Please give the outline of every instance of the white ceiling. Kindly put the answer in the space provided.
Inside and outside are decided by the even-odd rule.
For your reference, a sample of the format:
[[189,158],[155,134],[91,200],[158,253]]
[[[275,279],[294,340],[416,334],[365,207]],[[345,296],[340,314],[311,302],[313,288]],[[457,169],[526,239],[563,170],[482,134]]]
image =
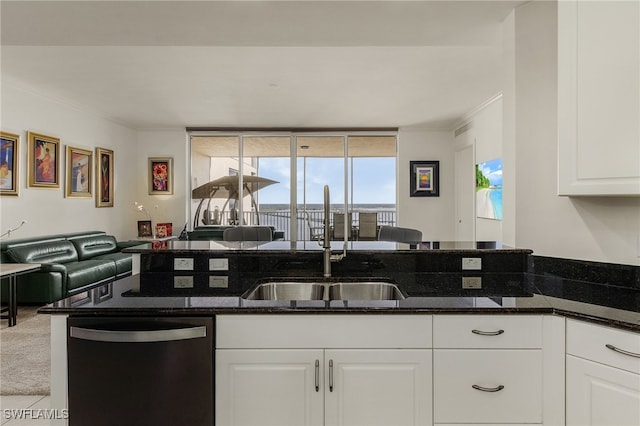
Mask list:
[[1,82],[25,85],[54,98],[91,110],[117,122],[139,129],[207,126],[226,127],[381,127],[414,126],[449,129],[462,115],[501,91],[502,55],[501,22],[520,1],[158,1],[1,1],[0,6]]

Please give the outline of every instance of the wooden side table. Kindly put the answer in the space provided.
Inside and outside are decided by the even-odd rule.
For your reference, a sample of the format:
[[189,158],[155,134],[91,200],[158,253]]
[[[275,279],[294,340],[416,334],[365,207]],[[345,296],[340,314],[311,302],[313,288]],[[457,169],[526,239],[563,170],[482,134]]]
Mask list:
[[8,319],[8,326],[11,327],[16,325],[17,321],[17,276],[21,274],[32,272],[40,269],[41,265],[33,263],[8,263],[4,264],[0,264],[0,278],[8,277],[9,281],[9,288],[8,295],[9,299],[7,308],[2,308],[1,312],[7,312],[7,315],[0,316],[1,319]]

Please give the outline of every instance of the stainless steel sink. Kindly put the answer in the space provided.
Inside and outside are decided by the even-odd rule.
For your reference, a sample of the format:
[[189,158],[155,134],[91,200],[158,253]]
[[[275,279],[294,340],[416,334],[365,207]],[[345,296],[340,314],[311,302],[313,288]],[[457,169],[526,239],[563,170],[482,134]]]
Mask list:
[[298,301],[309,300],[323,300],[327,301],[338,300],[401,300],[405,298],[402,292],[394,283],[383,281],[355,281],[354,280],[335,282],[303,281],[268,281],[259,283],[241,297],[247,300],[294,300]]
[[295,282],[278,281],[274,282],[266,282],[258,285],[248,293],[242,297],[248,300],[323,300],[325,291],[325,287],[324,283],[308,282]]
[[406,298],[395,284],[386,282],[341,282],[328,285],[328,296],[329,300],[401,300]]

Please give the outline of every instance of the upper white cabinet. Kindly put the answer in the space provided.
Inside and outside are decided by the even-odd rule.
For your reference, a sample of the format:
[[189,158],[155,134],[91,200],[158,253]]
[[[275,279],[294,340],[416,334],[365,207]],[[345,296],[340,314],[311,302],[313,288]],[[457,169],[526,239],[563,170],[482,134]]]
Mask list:
[[640,196],[640,1],[582,1],[560,0],[558,7],[558,195],[610,196],[615,195]]

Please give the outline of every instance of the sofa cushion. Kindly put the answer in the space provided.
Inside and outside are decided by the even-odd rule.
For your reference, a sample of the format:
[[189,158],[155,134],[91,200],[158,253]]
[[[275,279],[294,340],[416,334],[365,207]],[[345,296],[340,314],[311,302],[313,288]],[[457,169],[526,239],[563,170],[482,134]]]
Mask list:
[[35,244],[13,247],[7,250],[7,254],[15,263],[65,263],[77,261],[78,257],[75,247],[70,241],[52,241],[39,244]]
[[97,231],[85,231],[72,233],[64,234],[65,238],[69,240],[73,240],[74,239],[87,237],[96,236],[106,235],[106,231],[99,231],[95,230]]
[[110,260],[114,262],[116,269],[116,275],[119,277],[123,275],[131,274],[132,270],[132,255],[124,253],[117,252],[115,253],[110,253],[94,257],[91,259],[100,260]]
[[67,291],[72,291],[86,286],[96,284],[111,279],[115,279],[116,269],[115,263],[110,260],[97,260],[91,259],[70,263],[65,265],[67,269]]
[[96,235],[98,236],[80,237],[71,240],[77,251],[79,260],[84,260],[92,258],[99,255],[115,252],[117,248],[116,240],[113,236],[107,235]]

